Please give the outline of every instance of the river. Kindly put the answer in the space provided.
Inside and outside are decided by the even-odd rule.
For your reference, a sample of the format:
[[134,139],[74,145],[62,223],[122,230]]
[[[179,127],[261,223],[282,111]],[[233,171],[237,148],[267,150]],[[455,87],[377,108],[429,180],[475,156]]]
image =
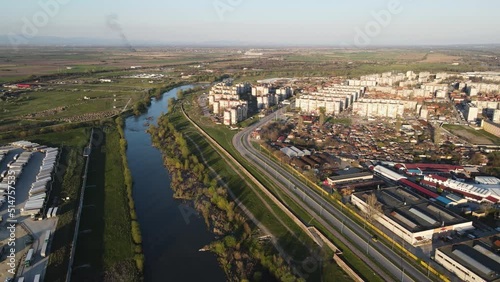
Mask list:
[[[161,152],[152,146],[150,135],[145,130],[149,127],[144,123],[148,122],[155,124],[158,117],[167,111],[168,99],[175,96],[179,89],[185,90],[193,87],[193,84],[172,89],[165,93],[160,100],[153,99],[147,113],[137,117],[132,116],[125,120],[125,136],[128,143],[127,157],[129,166],[134,180],[133,193],[138,220],[141,228],[145,261],[144,273],[146,281],[226,281],[225,274],[218,264],[215,255],[209,252],[198,252],[200,248],[214,240],[214,235],[208,231],[203,219],[197,215],[192,215],[190,210],[179,201],[173,199],[173,191],[171,190],[169,174],[163,163]],[[149,122],[148,117],[152,117],[154,119]]]

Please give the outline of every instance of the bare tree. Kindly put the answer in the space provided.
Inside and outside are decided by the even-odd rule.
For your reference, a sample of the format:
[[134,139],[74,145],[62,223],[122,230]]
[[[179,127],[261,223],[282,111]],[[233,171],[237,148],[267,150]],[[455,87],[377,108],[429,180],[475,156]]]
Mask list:
[[382,214],[382,205],[378,200],[375,193],[372,193],[367,196],[366,201],[367,206],[366,209],[366,217],[369,222],[372,222],[374,218],[375,219]]
[[320,117],[319,122],[321,126],[324,125],[326,117],[326,108],[324,107],[320,107],[319,109],[320,113]]

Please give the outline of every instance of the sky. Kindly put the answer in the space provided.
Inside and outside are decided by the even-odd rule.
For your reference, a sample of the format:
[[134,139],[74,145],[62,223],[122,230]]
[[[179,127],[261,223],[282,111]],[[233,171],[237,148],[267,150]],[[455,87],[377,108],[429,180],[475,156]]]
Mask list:
[[261,45],[304,45],[349,46],[490,44],[500,44],[500,1],[440,0],[359,0],[342,1],[338,0],[192,0],[173,1],[169,0],[2,0],[0,6],[0,35],[7,35],[11,41],[29,43],[41,37],[51,36],[67,38],[87,38],[94,40],[126,40],[132,43],[194,44],[213,43],[229,44],[234,43]]

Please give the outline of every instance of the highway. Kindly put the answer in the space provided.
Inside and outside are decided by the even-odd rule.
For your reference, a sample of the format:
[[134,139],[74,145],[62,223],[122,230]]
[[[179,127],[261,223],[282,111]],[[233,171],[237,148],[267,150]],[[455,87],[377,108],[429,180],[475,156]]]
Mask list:
[[383,244],[371,240],[372,235],[345,215],[310,188],[285,169],[268,158],[258,150],[253,147],[250,142],[250,134],[257,128],[262,126],[281,114],[282,109],[263,118],[255,124],[238,133],[233,140],[233,144],[240,153],[252,163],[256,165],[261,172],[273,180],[282,185],[277,185],[288,195],[294,195],[294,199],[301,198],[298,202],[306,211],[312,210],[316,212],[310,214],[320,214],[324,221],[319,218],[315,218],[320,222],[326,221],[330,228],[334,227],[341,231],[343,237],[348,238],[356,245],[359,250],[363,250],[363,257],[365,253],[370,256],[395,277],[401,281],[430,281],[429,278],[403,259],[399,255]]

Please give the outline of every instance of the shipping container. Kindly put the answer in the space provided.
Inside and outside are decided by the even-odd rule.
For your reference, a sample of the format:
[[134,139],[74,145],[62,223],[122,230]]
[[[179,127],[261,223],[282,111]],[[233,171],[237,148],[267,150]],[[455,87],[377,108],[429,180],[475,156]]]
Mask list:
[[18,282],[24,282],[24,277],[19,277],[17,281]]
[[47,218],[51,218],[51,215],[53,211],[53,207],[50,207],[47,212],[46,216]]
[[40,282],[40,274],[36,274],[38,275],[35,275],[35,277],[33,281],[36,282]]

